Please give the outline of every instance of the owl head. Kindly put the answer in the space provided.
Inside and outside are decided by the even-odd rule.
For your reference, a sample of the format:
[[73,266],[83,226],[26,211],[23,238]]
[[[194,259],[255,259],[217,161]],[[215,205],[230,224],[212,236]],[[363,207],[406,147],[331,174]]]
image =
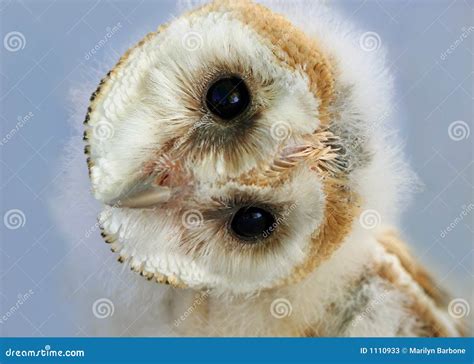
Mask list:
[[[366,65],[363,51],[332,29],[330,22],[309,27],[295,17],[295,23],[261,5],[246,1],[216,1],[193,10],[148,35],[126,53],[102,81],[92,96],[85,124],[86,151],[94,196],[105,205],[99,219],[104,237],[122,261],[148,279],[179,286],[244,294],[296,282],[314,271],[338,249],[354,228],[360,209],[367,201],[363,193],[373,187],[373,165],[378,163],[374,121],[387,110],[387,78],[377,66],[372,69]],[[371,72],[385,81],[371,82]],[[386,193],[391,194],[391,181],[386,184]]]

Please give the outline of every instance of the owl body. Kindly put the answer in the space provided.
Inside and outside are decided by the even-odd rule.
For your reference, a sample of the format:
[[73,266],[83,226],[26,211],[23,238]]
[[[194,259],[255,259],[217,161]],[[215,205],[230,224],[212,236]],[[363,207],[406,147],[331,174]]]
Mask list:
[[461,333],[460,325],[447,313],[444,296],[422,268],[411,257],[395,230],[401,205],[405,203],[413,177],[389,128],[393,120],[391,77],[385,66],[383,51],[364,44],[357,32],[320,3],[308,2],[255,4],[247,1],[217,1],[197,7],[151,34],[127,52],[107,75],[92,96],[85,125],[86,150],[94,197],[105,206],[99,217],[103,237],[122,263],[138,273],[124,272],[119,276],[127,288],[117,289],[117,277],[105,276],[102,281],[113,300],[124,307],[122,319],[116,317],[109,321],[108,335],[121,334],[123,316],[133,323],[144,317],[129,333],[137,335],[234,336],[455,336]]
[[177,291],[172,292],[172,299],[176,304],[170,311],[175,332],[185,336],[270,336],[335,337],[458,336],[464,331],[463,326],[449,315],[443,307],[447,303],[431,281],[425,282],[426,272],[411,261],[403,261],[396,253],[406,254],[406,248],[393,231],[387,231],[377,239],[371,238],[359,239],[365,234],[357,234],[332,256],[331,260],[320,265],[318,270],[299,283],[261,292],[252,296],[234,297],[216,297],[209,292]]

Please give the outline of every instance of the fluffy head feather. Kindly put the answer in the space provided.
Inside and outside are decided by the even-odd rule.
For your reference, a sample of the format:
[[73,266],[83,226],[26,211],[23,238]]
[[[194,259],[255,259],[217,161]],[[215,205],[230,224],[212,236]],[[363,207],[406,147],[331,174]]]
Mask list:
[[[104,235],[114,250],[136,270],[147,278],[180,286],[213,289],[220,292],[249,293],[302,279],[330,257],[353,229],[360,207],[376,207],[388,220],[394,214],[400,183],[392,178],[401,168],[400,160],[383,143],[380,119],[389,112],[390,80],[374,59],[370,71],[377,79],[368,76],[359,51],[339,32],[328,34],[315,26],[304,33],[298,26],[298,15],[294,16],[294,24],[266,8],[248,1],[216,1],[184,15],[150,34],[126,53],[102,81],[92,98],[86,121],[85,135],[90,173],[95,197],[106,205],[100,219]],[[206,108],[205,95],[211,84],[224,75],[238,75],[251,92],[251,103],[244,115],[231,123],[223,123]],[[236,211],[243,206],[265,206],[275,217],[274,232],[253,244],[247,244],[230,232],[229,224]],[[371,188],[385,179],[387,196],[375,196]]]

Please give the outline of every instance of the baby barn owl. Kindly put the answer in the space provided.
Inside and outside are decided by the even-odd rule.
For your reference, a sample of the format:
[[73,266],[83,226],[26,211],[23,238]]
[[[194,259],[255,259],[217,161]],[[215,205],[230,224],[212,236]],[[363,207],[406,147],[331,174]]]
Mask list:
[[[175,335],[272,336],[461,336],[461,325],[447,313],[446,298],[410,254],[396,232],[397,216],[413,178],[388,130],[391,120],[391,78],[384,65],[382,51],[368,52],[360,42],[358,33],[322,5],[314,2],[285,4],[219,0],[197,7],[146,36],[137,45],[126,52],[93,93],[85,123],[86,151],[94,196],[104,207],[99,217],[102,235],[120,261],[142,276],[145,288],[141,295],[127,297],[131,305],[145,305],[162,283],[169,284],[161,308],[152,304]],[[149,322],[146,335],[158,334],[158,323]]]

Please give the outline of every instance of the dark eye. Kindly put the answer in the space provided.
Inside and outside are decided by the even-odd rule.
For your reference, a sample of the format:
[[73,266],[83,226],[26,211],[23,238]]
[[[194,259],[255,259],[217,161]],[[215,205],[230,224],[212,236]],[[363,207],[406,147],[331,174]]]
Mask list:
[[230,77],[217,80],[209,89],[206,96],[206,104],[210,111],[225,120],[230,120],[242,114],[247,108],[250,102],[250,95],[247,87],[244,81],[237,77]]
[[275,218],[271,213],[261,208],[255,207],[243,207],[238,210],[231,221],[231,229],[236,235],[244,240],[254,240],[260,238],[265,238],[272,233],[275,227]]

